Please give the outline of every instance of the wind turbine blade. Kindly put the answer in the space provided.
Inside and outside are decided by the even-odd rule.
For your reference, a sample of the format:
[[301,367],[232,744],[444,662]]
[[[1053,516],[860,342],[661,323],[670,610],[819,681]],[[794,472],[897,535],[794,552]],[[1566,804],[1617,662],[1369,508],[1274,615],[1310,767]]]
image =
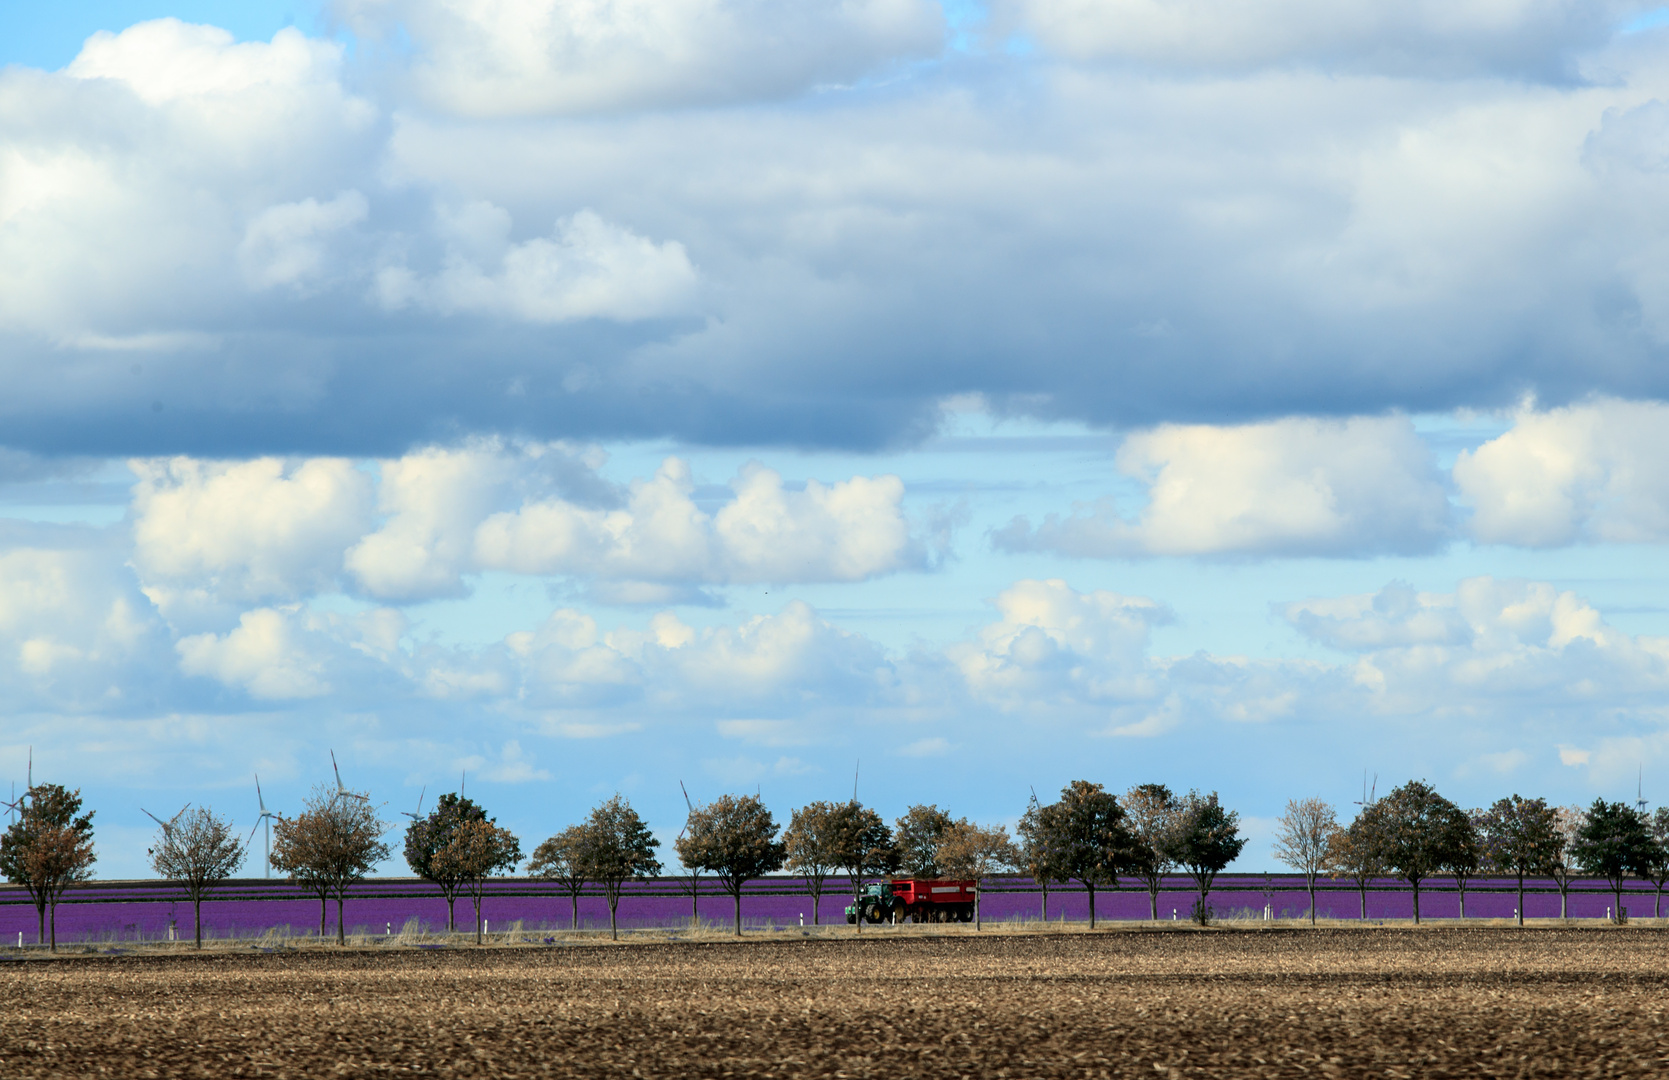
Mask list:
[[154,814],[141,807],[142,812],[151,818],[164,828],[165,832],[172,827],[170,822],[165,822]]
[[421,817],[421,810],[426,792],[426,783],[420,791],[420,798],[416,810],[417,815]]
[[259,818],[244,843],[243,847],[248,848],[252,842],[254,835],[260,830],[262,822]]
[[334,754],[333,748],[330,753],[337,785],[338,793],[345,793],[346,790],[342,782]]
[[680,779],[680,788],[684,795],[689,813],[693,815],[694,811],[693,802],[688,794],[687,789]]
[[258,796],[258,802],[260,810],[263,815],[268,812],[264,804],[264,798],[259,784],[258,773],[255,778]]

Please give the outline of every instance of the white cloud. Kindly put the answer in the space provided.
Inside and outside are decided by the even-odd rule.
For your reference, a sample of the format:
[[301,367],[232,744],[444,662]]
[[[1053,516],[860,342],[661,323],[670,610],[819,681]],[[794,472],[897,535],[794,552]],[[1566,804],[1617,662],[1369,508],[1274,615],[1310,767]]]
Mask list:
[[1310,64],[1335,69],[1443,76],[1503,72],[1547,78],[1569,76],[1568,55],[1576,48],[1606,41],[1629,14],[1651,9],[1645,0],[1416,0],[1394,5],[1365,0],[1251,0],[1226,6],[1203,0],[1017,0],[1001,5],[1051,51],[1077,59],[1109,59],[1192,70],[1243,70],[1268,65]]
[[1169,620],[1169,613],[1154,601],[1103,591],[1079,593],[1061,580],[1020,580],[995,598],[1002,619],[980,629],[978,643],[962,643],[947,651],[974,695],[1008,709],[1046,709],[1052,704],[1086,701],[1124,702],[1152,697],[1158,689],[1148,670],[1146,652],[1150,629]]
[[1430,450],[1405,418],[1355,418],[1344,421],[1293,418],[1265,423],[1227,427],[1167,425],[1126,438],[1116,457],[1119,471],[1148,485],[1148,502],[1136,520],[1126,519],[1108,499],[1063,518],[1051,514],[1036,530],[1019,518],[994,536],[997,545],[1012,550],[1049,550],[1081,557],[1250,554],[1275,555],[1429,551],[1447,540],[1451,510]]
[[552,777],[548,770],[536,767],[526,756],[519,741],[513,739],[505,742],[496,758],[485,758],[478,755],[465,758],[457,762],[460,767],[486,781],[512,784],[548,780]]
[[620,722],[616,723],[594,722],[559,722],[554,725],[555,732],[564,738],[575,739],[601,739],[642,730],[643,724],[636,722]]
[[[293,29],[280,31],[270,43],[235,43],[227,31],[165,19],[93,36],[63,73],[51,75],[13,67],[0,77],[0,329],[17,328],[79,348],[83,342],[207,338],[217,343],[245,328],[227,323],[244,279],[236,272],[238,247],[249,239],[250,270],[257,284],[333,275],[337,268],[310,259],[301,221],[309,196],[354,187],[347,179],[364,159],[363,141],[377,116],[374,107],[344,90],[339,81],[343,49],[334,43],[307,39]],[[318,207],[312,226],[316,234],[353,207],[356,193]],[[268,369],[243,373],[293,402],[297,386]],[[187,379],[185,397],[202,392]],[[100,392],[121,393],[121,383]]]
[[920,562],[900,507],[904,486],[896,476],[856,477],[827,486],[813,479],[799,492],[785,490],[779,473],[757,465],[748,466],[731,484],[736,498],[710,516],[693,502],[694,482],[687,462],[669,457],[650,480],[632,483],[626,506],[617,510],[588,509],[560,499],[527,503],[519,511],[497,513],[482,523],[475,540],[481,566],[533,574],[571,573],[645,581],[726,582],[855,581],[911,567]]
[[343,551],[371,527],[372,479],[345,459],[316,458],[294,463],[268,457],[239,463],[178,458],[129,461],[129,467],[137,478],[132,501],[134,558],[140,577],[166,611],[207,601],[235,602],[293,598],[334,589],[343,569]]
[[1349,672],[1354,685],[1366,691],[1378,710],[1391,713],[1433,709],[1497,708],[1513,698],[1533,700],[1538,707],[1613,708],[1655,698],[1669,687],[1669,638],[1629,635],[1607,624],[1599,611],[1575,594],[1544,582],[1479,577],[1462,580],[1453,594],[1413,594],[1394,587],[1392,604],[1362,597],[1290,605],[1286,617],[1298,630],[1330,645],[1363,650]]
[[303,292],[332,272],[330,242],[333,235],[365,219],[369,204],[362,193],[350,189],[323,203],[314,198],[267,207],[250,220],[237,253],[246,280],[255,289],[289,286]]
[[1578,542],[1661,542],[1669,538],[1669,406],[1655,402],[1628,402],[1608,399],[1576,406],[1518,413],[1512,429],[1473,451],[1460,454],[1453,472],[1462,497],[1475,508],[1470,530],[1479,541],[1534,547],[1558,546]]
[[338,0],[337,8],[362,35],[373,36],[401,25],[420,46],[413,76],[419,91],[432,106],[451,112],[480,116],[603,111],[634,107],[679,106],[793,93],[819,82],[850,79],[887,62],[938,51],[944,22],[937,6],[922,0],[850,0],[836,5],[803,0],[616,0],[612,4],[586,0]]
[[[586,209],[558,221],[553,237],[508,243],[509,217],[490,204],[479,204],[453,219],[449,231],[456,237],[460,224],[480,230],[449,249],[443,270],[431,278],[420,277],[401,262],[384,266],[378,273],[375,292],[383,306],[395,310],[417,301],[445,313],[507,316],[536,323],[554,323],[591,318],[634,320],[680,314],[690,309],[699,277],[682,244],[674,240],[657,244]],[[478,259],[482,250],[494,250],[495,258],[485,267]]]
[[176,644],[184,674],[211,678],[229,686],[241,687],[258,699],[276,700],[320,697],[332,689],[324,675],[324,663],[303,638],[291,613],[268,608],[247,612],[240,618],[238,627],[226,635],[202,634],[183,638]]
[[477,523],[487,516],[502,498],[513,475],[514,463],[495,446],[483,444],[454,448],[430,447],[381,464],[376,508],[387,517],[383,525],[347,549],[345,565],[367,594],[382,599],[402,601],[464,594],[462,575],[472,569],[472,533]]

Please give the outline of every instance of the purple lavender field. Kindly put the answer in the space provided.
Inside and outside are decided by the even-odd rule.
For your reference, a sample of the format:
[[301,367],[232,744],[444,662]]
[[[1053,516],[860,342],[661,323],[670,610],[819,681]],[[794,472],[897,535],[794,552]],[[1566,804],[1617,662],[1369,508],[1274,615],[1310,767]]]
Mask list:
[[[162,882],[93,882],[67,893],[56,914],[59,942],[161,940],[173,921],[181,937],[191,936],[192,908],[178,888]],[[242,879],[230,882],[202,906],[206,936],[251,936],[286,928],[291,935],[318,933],[320,904],[284,880]],[[445,905],[435,888],[414,879],[369,879],[350,892],[343,914],[348,933],[396,932],[414,917],[426,931],[445,928]],[[1304,917],[1310,904],[1301,879],[1291,875],[1223,875],[1209,898],[1219,918],[1261,918],[1267,904],[1275,918]],[[520,921],[526,930],[569,928],[572,908],[568,896],[547,882],[510,878],[491,883],[481,913],[492,929]],[[775,877],[752,882],[743,895],[742,914],[749,927],[812,925],[812,901],[800,879]],[[630,885],[619,906],[621,928],[673,927],[688,922],[692,899],[675,878]],[[982,900],[983,918],[992,921],[1042,919],[1044,897],[1027,878],[1001,878],[988,882]],[[35,941],[37,915],[20,888],[0,888],[0,945]],[[1512,881],[1480,880],[1468,886],[1466,916],[1504,919],[1513,915],[1517,900]],[[1386,878],[1368,889],[1368,919],[1410,919],[1413,901],[1406,886]],[[1147,892],[1127,888],[1095,894],[1098,919],[1135,920],[1150,917]],[[1582,881],[1569,891],[1569,916],[1602,919],[1610,913],[1613,897],[1603,882]],[[1319,917],[1358,919],[1360,902],[1356,888],[1331,881],[1317,891]],[[1451,882],[1437,878],[1421,890],[1421,914],[1428,919],[1458,918],[1460,901]],[[1046,911],[1049,920],[1085,921],[1088,917],[1088,896],[1080,888],[1050,888]],[[1186,920],[1195,896],[1186,878],[1170,878],[1159,898],[1160,918]],[[703,881],[697,905],[702,920],[727,923],[733,916],[732,900],[711,881]],[[1551,882],[1526,883],[1526,917],[1558,917],[1561,899]],[[844,924],[843,908],[851,900],[844,879],[832,879],[817,908],[822,922]],[[1646,883],[1632,881],[1623,898],[1631,917],[1650,917],[1656,912],[1656,892]],[[578,903],[581,929],[606,929],[609,915],[601,893],[587,892]],[[457,915],[460,928],[474,926],[469,899],[459,898]],[[327,934],[336,933],[335,902],[327,908]]]

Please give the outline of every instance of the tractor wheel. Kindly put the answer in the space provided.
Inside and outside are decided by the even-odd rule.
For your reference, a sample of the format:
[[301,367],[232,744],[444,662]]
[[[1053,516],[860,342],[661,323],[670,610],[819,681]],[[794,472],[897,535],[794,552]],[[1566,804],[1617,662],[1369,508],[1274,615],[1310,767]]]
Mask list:
[[880,906],[879,904],[872,904],[867,907],[866,915],[867,921],[873,924],[877,924],[881,922],[883,918]]
[[848,914],[846,917],[846,921],[850,924],[854,924],[857,922],[857,918],[855,914]]

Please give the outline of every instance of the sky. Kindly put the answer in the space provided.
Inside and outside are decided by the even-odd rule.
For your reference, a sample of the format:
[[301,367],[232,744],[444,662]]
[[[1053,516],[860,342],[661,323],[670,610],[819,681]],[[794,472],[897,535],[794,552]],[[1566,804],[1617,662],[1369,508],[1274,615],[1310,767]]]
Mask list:
[[270,809],[293,814],[336,761],[394,820],[460,785],[531,847],[621,792],[670,846],[692,798],[757,791],[784,823],[794,807],[853,794],[892,818],[916,802],[1000,824],[1074,780],[1218,792],[1251,838],[1238,869],[1275,869],[1269,834],[1288,799],[1323,797],[1348,821],[1363,793],[1422,778],[1468,808],[1517,793],[1565,804],[1669,795],[1669,9],[1625,0],[1252,0],[1227,7],[1198,0],[617,0],[4,3],[0,18],[0,778],[77,786],[97,813],[100,876],[144,877],[153,822],[189,802],[255,825],[257,774]]

